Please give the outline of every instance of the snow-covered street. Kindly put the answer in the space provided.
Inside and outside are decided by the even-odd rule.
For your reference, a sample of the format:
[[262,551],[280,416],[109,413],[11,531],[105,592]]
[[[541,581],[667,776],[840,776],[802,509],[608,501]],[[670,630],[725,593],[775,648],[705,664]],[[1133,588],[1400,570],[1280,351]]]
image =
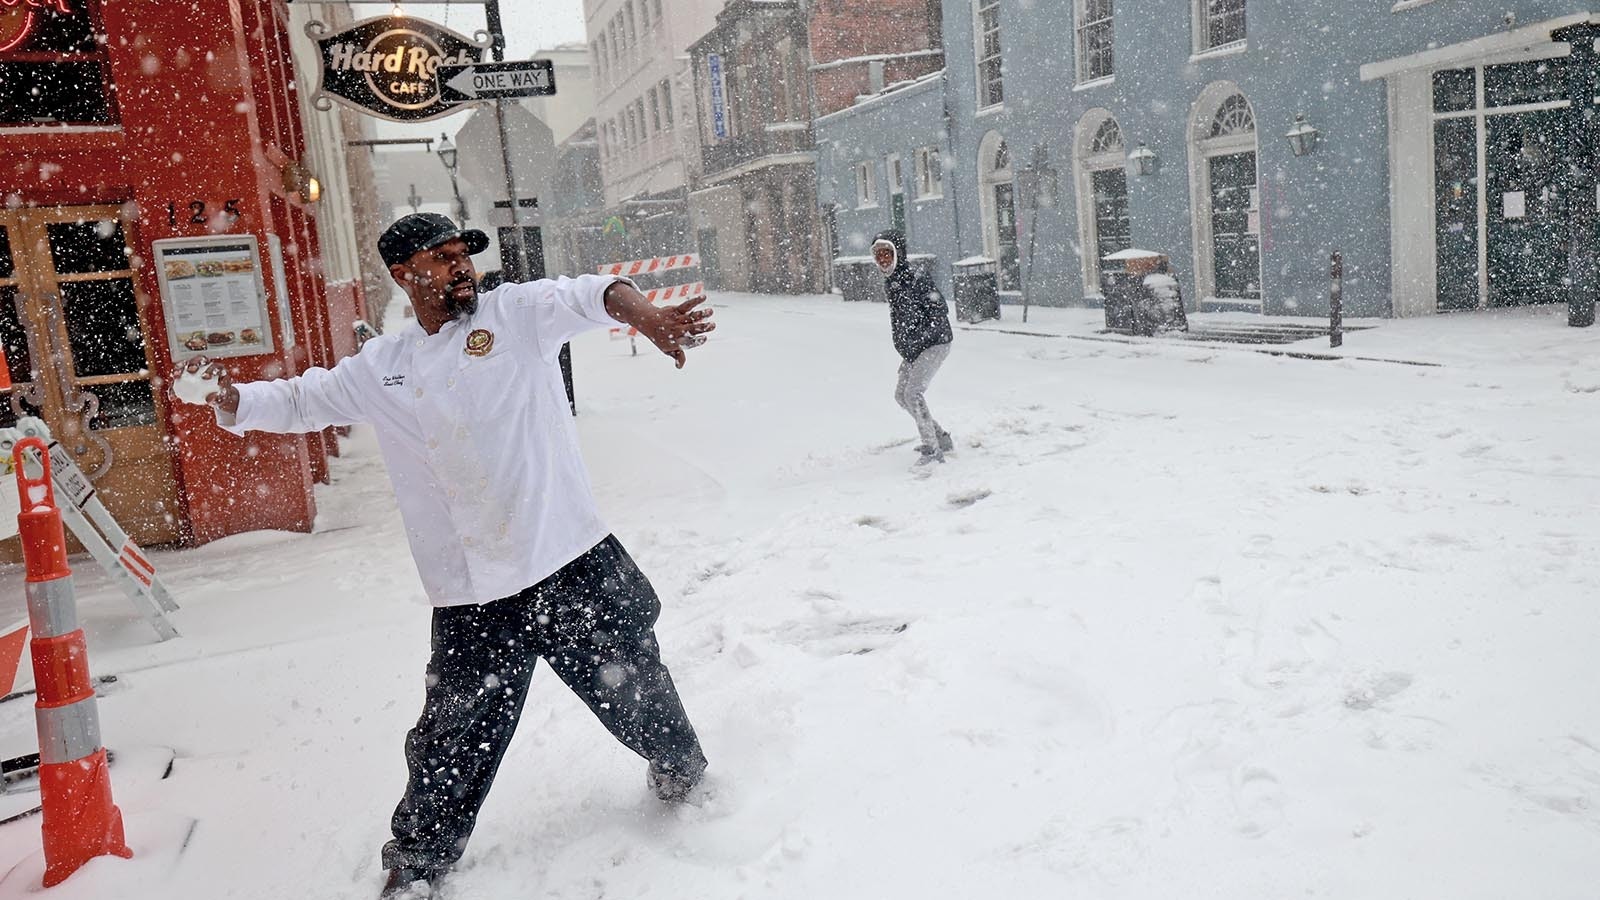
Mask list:
[[[580,427],[602,511],[663,596],[663,650],[711,760],[711,796],[698,806],[665,809],[646,792],[643,762],[619,747],[545,668],[460,869],[444,883],[447,900],[636,900],[1028,898],[1589,898],[1600,880],[1600,571],[1588,546],[1599,503],[1600,332],[1565,328],[1565,307],[1393,321],[1348,336],[1345,354],[1438,364],[1302,360],[1231,346],[1090,340],[1099,311],[1034,309],[1024,335],[1014,307],[1003,322],[962,329],[928,400],[958,446],[948,464],[914,470],[913,423],[892,401],[896,361],[882,304],[714,294],[719,331],[682,369],[599,331],[574,344]],[[105,744],[133,760],[141,747],[177,751],[170,779],[112,777],[136,859],[97,859],[48,896],[65,900],[369,900],[383,883],[377,855],[405,778],[401,742],[421,706],[429,614],[370,430],[357,427],[318,498],[317,534],[253,533],[154,558],[179,598],[181,638],[162,644],[87,562],[77,580],[94,673],[118,675],[99,702]],[[0,827],[1,899],[37,891],[38,817]],[[33,749],[33,711],[22,701],[0,705],[0,750],[10,757]],[[0,582],[8,603],[22,603],[19,572]]]

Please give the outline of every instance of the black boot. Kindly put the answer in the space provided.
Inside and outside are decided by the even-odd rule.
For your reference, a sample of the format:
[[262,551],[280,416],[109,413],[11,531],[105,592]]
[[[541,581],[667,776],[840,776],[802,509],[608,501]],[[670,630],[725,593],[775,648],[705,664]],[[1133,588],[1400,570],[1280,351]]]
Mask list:
[[436,896],[435,889],[443,873],[437,870],[402,867],[390,869],[385,886],[379,896],[381,900],[426,900]]
[[647,770],[647,781],[651,789],[660,800],[667,803],[680,803],[689,799],[694,789],[702,779],[706,766],[703,760],[697,760],[693,764],[669,769],[655,762],[650,763]]

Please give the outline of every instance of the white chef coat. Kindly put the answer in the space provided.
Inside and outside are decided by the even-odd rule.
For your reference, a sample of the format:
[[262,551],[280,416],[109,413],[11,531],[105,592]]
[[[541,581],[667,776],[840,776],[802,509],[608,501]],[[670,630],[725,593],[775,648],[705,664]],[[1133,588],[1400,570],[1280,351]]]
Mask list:
[[217,424],[238,435],[254,430],[283,433],[313,432],[329,426],[368,422],[374,426],[423,585],[435,607],[482,603],[510,596],[546,578],[603,540],[610,531],[600,522],[557,360],[561,346],[575,335],[594,328],[620,325],[605,312],[603,294],[619,277],[585,276],[502,286],[481,296],[474,315],[449,322],[431,337],[414,320],[397,333],[374,338],[330,369],[312,368],[295,378],[239,384],[239,408],[232,418],[218,410]]

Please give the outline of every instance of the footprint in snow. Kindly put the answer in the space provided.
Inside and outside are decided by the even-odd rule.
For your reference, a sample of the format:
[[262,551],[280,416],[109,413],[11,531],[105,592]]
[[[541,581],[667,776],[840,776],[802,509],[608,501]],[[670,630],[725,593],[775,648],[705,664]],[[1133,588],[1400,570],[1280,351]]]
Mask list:
[[909,629],[909,621],[890,617],[852,617],[844,618],[799,621],[787,623],[773,630],[772,635],[777,642],[792,645],[816,656],[829,657],[869,654],[885,647]]
[[1235,806],[1242,820],[1236,828],[1241,835],[1252,838],[1261,837],[1279,826],[1284,819],[1282,790],[1279,780],[1271,771],[1255,766],[1244,766],[1235,772],[1232,787]]
[[961,509],[970,507],[993,495],[991,490],[983,488],[979,488],[953,494],[947,497],[947,502],[952,508]]
[[1414,682],[1414,675],[1402,672],[1389,672],[1374,676],[1369,676],[1360,683],[1347,690],[1343,702],[1347,708],[1359,711],[1369,710],[1407,690]]

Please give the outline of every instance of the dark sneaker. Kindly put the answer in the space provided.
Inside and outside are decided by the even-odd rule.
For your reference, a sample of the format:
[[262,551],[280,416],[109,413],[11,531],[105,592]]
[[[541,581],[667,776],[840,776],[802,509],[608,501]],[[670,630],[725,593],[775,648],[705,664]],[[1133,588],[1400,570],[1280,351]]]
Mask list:
[[666,769],[654,762],[650,762],[647,772],[647,781],[654,794],[663,802],[674,803],[684,802],[690,797],[691,793],[703,776],[703,770],[694,773],[678,772]]
[[390,870],[385,886],[379,896],[380,900],[428,900],[437,896],[435,889],[443,873],[437,870],[401,867]]
[[944,452],[951,452],[954,448],[953,437],[947,432],[940,431],[937,437],[939,449]]

